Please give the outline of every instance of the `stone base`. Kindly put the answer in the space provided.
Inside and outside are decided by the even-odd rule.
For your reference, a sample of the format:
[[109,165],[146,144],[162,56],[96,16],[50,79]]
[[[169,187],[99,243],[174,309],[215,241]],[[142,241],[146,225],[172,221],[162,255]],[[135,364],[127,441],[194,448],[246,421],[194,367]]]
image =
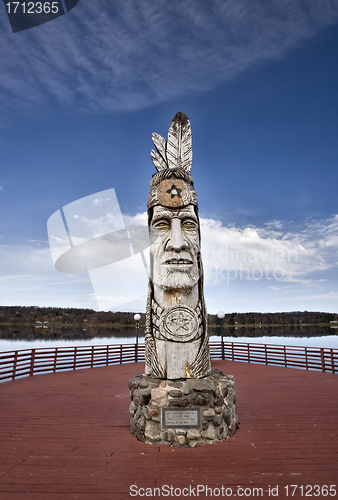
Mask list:
[[129,381],[131,399],[130,410],[131,417],[130,424],[131,433],[139,440],[149,444],[168,444],[172,446],[187,447],[192,447],[215,443],[223,440],[233,435],[239,427],[239,423],[236,411],[236,394],[235,381],[233,375],[224,375],[220,370],[214,370],[206,377],[199,379],[159,380],[141,373]]

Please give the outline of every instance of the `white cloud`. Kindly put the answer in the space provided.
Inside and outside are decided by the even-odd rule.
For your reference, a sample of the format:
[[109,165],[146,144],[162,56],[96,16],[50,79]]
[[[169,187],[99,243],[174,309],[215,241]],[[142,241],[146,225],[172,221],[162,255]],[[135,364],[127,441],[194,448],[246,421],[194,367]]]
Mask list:
[[[274,230],[276,224],[266,224],[264,228],[252,227],[223,227],[221,222],[210,219],[201,219],[202,235],[202,245],[207,285],[214,286],[224,280],[246,279],[257,280],[262,278],[311,286],[316,285],[322,278],[321,273],[338,266],[338,255],[336,242],[338,237],[338,217],[334,215],[332,219],[306,223],[306,229],[290,231]],[[282,223],[278,223],[278,228],[283,227]]]
[[143,213],[139,213],[134,216],[127,215],[123,214],[123,216],[126,226],[130,227],[131,226],[147,226],[148,224],[148,216],[147,212],[141,212]]
[[[227,302],[234,310],[266,310],[269,303],[280,309],[277,305],[288,301],[292,310],[301,309],[324,310],[336,303],[338,274],[337,270],[338,254],[335,243],[338,233],[338,215],[329,219],[307,221],[299,231],[295,228],[291,231],[287,222],[278,224],[279,230],[271,222],[261,227],[225,227],[217,220],[201,218],[203,260],[206,278],[206,301],[211,304],[211,310],[224,307],[221,301],[223,295],[227,296]],[[15,245],[0,245],[0,304],[51,305],[67,307],[97,307],[92,294],[94,286],[99,304],[120,296],[127,303],[146,293],[146,276],[138,277],[135,283],[127,282],[127,272],[132,268],[129,260],[118,265],[111,281],[104,267],[92,272],[92,285],[87,274],[65,274],[55,270],[48,245],[42,240]],[[146,221],[146,212],[125,217],[127,226],[144,225]],[[144,268],[139,255],[140,263],[138,268],[144,275]],[[268,280],[265,271],[268,265],[270,271]],[[263,269],[262,280],[257,269]],[[283,276],[276,270],[283,269]],[[308,292],[315,286],[315,293]]]
[[48,271],[51,267],[52,262],[51,255],[47,242],[26,242],[20,245],[1,245],[0,258],[0,280],[5,277],[14,275],[23,276],[28,274],[32,277]]
[[25,242],[19,245],[0,245],[0,305],[48,306],[97,308],[97,303],[91,295],[92,287],[88,275],[73,275],[61,273],[55,270],[48,244],[44,242]]
[[221,0],[170,0],[144,0],[138,3],[131,0],[102,1],[98,4],[89,0],[81,0],[78,6],[69,13],[52,22],[14,35],[10,31],[8,21],[3,15],[0,38],[3,49],[0,64],[0,90],[2,110],[16,109],[25,112],[55,103],[66,111],[107,112],[124,109],[138,109],[197,91],[206,90],[235,77],[250,66],[265,60],[279,58],[303,39],[310,37],[338,20],[338,4],[329,0],[254,0],[225,1]]
[[[301,295],[297,296],[297,300],[307,300],[311,301],[316,300],[337,300],[338,298],[338,292],[328,292],[328,293]],[[290,297],[280,297],[279,300],[290,300]]]

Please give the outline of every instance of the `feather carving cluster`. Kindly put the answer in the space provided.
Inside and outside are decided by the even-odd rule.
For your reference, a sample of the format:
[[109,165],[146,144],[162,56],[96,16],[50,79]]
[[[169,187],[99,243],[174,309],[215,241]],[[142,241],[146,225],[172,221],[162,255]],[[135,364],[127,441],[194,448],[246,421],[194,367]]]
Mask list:
[[192,160],[192,138],[190,121],[184,113],[178,112],[173,119],[168,132],[168,140],[156,133],[152,133],[152,138],[156,151],[151,149],[151,158],[158,172],[168,169],[173,169],[180,168],[184,170],[189,174],[191,170]]

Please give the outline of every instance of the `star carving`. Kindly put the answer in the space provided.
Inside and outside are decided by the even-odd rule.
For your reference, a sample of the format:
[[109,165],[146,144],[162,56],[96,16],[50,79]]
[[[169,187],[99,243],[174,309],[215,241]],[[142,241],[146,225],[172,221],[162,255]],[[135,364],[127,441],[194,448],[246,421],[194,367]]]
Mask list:
[[182,189],[175,186],[175,182],[174,184],[173,182],[171,188],[166,191],[166,193],[170,194],[172,199],[176,196],[180,198],[181,198],[181,195]]
[[183,333],[187,332],[187,333],[191,331],[191,322],[192,318],[187,316],[183,311],[174,311],[167,319],[167,324],[170,330],[174,333]]

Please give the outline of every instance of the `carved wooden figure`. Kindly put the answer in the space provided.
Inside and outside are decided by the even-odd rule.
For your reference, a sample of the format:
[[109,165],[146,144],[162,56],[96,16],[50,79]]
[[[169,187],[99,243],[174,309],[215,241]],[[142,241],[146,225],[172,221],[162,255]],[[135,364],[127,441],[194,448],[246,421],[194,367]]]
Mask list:
[[190,123],[185,114],[179,112],[175,115],[168,133],[168,140],[154,133],[152,137],[156,150],[151,150],[151,157],[157,170],[151,181],[151,188],[148,201],[148,221],[150,237],[150,269],[145,340],[146,350],[146,374],[159,378],[167,379],[202,378],[211,372],[208,342],[207,317],[203,291],[203,272],[200,248],[201,244],[197,197],[190,172],[192,161],[192,140]]

